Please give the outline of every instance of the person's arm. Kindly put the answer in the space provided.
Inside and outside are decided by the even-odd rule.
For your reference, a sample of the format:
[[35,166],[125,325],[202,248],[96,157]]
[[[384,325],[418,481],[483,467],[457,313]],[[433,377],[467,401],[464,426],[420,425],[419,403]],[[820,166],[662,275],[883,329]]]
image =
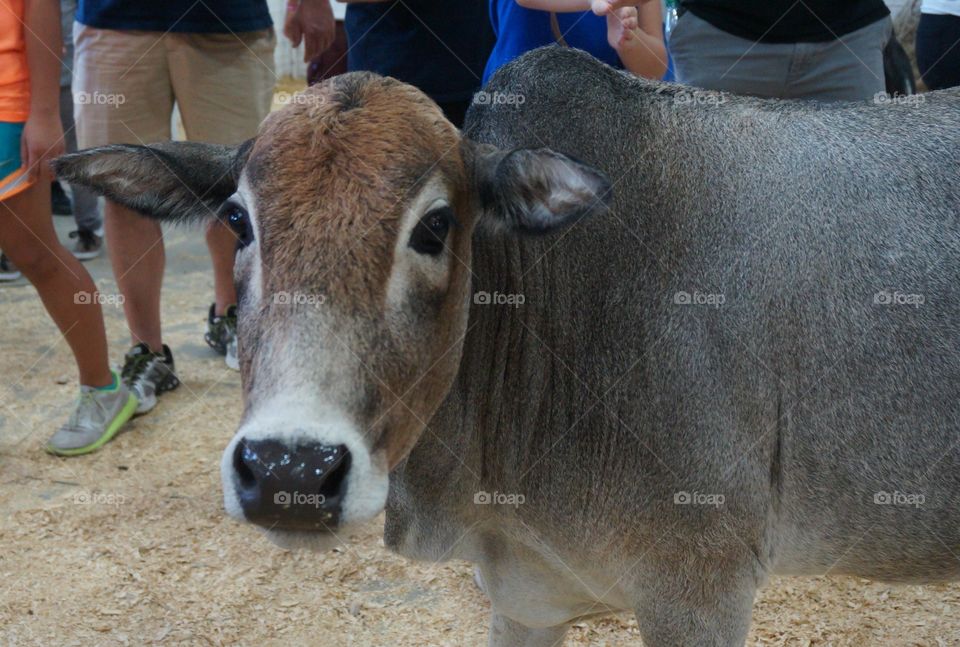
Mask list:
[[48,161],[64,153],[64,137],[59,115],[60,71],[61,61],[59,55],[62,47],[60,31],[60,9],[59,0],[26,0],[24,8],[24,24],[26,55],[30,81],[30,106],[21,141],[21,157],[32,178],[51,179],[53,174]]
[[287,0],[287,4],[283,30],[285,35],[294,47],[299,46],[301,40],[305,43],[304,61],[308,62],[315,57],[325,52],[333,44],[336,34],[336,25],[331,6],[329,0]]
[[667,68],[667,56],[662,34],[662,17],[659,0],[516,0],[517,4],[529,9],[556,12],[592,11],[599,16],[606,16],[608,27],[608,42],[617,52],[625,68],[633,74],[650,78],[662,78]]
[[[597,16],[605,16],[618,9],[630,6],[636,5],[639,0],[516,0],[517,4],[526,8],[560,13],[569,12],[576,12],[592,10]],[[339,0],[343,2],[352,0]]]
[[561,13],[587,11],[591,10],[592,6],[591,0],[516,0],[516,4],[529,9]]
[[662,33],[662,17],[659,0],[645,0],[637,7],[632,6],[607,13],[609,43],[617,52],[626,70],[638,76],[656,79],[662,78],[667,68],[667,54]]
[[637,5],[648,0],[645,0],[613,0],[590,0],[592,11],[599,16],[607,16],[621,9]]

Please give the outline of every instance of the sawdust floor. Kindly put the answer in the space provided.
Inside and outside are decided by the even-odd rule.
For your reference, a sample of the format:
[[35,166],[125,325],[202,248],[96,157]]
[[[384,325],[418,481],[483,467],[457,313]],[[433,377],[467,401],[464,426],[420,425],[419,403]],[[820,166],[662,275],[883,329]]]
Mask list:
[[[190,230],[174,230],[167,237],[168,268],[163,296],[164,335],[174,349],[183,385],[96,455],[60,460],[42,452],[43,441],[67,415],[74,395],[75,365],[29,284],[0,287],[0,645],[276,645],[299,644],[366,645],[484,645],[489,605],[472,583],[470,565],[458,562],[435,565],[406,562],[383,549],[379,520],[354,534],[349,546],[327,554],[289,553],[273,547],[255,528],[231,522],[222,514],[218,466],[222,450],[235,429],[240,410],[239,378],[205,347],[202,336],[212,285],[202,237]],[[960,586],[896,587],[843,578],[777,579],[759,596],[749,641],[751,645],[899,646],[960,644]],[[568,634],[566,645],[640,645],[635,621],[626,616],[581,623]],[[104,306],[113,360],[118,361],[128,341],[120,307]],[[106,258],[87,264],[105,294],[116,291]],[[65,239],[70,220],[57,217],[58,229]]]

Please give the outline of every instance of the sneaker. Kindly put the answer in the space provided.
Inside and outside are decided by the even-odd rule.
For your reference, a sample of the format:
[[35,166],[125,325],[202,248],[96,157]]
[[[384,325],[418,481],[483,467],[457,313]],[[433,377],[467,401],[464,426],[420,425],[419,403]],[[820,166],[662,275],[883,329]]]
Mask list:
[[60,216],[72,216],[73,211],[71,202],[58,180],[51,183],[51,202],[52,214]]
[[0,253],[0,282],[5,282],[16,281],[22,277],[21,273],[11,261],[7,258],[5,254]]
[[207,328],[204,338],[208,345],[218,353],[225,356],[227,366],[235,370],[240,369],[237,355],[236,332],[237,325],[236,306],[232,305],[228,307],[224,315],[220,316],[215,315],[215,304],[211,304],[208,315]]
[[115,384],[110,390],[103,390],[82,385],[79,399],[76,408],[66,423],[51,437],[46,446],[47,452],[61,456],[73,456],[93,452],[101,447],[114,437],[124,424],[133,416],[137,406],[137,400],[117,374],[113,372]]
[[175,373],[174,361],[170,349],[165,343],[162,347],[162,352],[153,353],[144,342],[134,346],[125,354],[125,361],[122,371],[122,377],[126,385],[139,401],[135,414],[142,414],[150,411],[156,404],[157,396],[165,392],[174,390],[181,384]]
[[77,240],[71,251],[77,259],[83,261],[92,259],[98,257],[102,251],[102,238],[92,231],[80,229],[69,233],[71,239],[76,238]]

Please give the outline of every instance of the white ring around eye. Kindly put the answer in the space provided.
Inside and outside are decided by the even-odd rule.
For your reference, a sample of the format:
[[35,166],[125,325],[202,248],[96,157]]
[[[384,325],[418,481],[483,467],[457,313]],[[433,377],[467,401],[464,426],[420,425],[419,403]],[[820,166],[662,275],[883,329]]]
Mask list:
[[438,198],[431,203],[424,211],[424,215],[425,214],[437,209],[450,206],[448,200],[444,198]]

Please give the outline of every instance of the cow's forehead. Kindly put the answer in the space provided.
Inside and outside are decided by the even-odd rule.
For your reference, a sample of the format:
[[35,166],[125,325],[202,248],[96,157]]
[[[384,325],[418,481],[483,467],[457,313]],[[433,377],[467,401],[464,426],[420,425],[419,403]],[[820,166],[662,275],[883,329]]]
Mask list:
[[[437,106],[416,89],[393,80],[366,74],[338,77],[332,82],[314,87],[264,122],[244,169],[245,182],[254,201],[263,260],[289,279],[322,276],[365,292],[379,293],[386,279],[399,221],[408,204],[431,178],[441,178],[452,191],[465,182],[459,133],[443,116]],[[326,281],[324,288],[336,292],[337,286]]]
[[320,177],[346,173],[362,176],[373,171],[383,183],[408,184],[433,166],[458,154],[459,133],[445,118],[437,106],[419,90],[395,80],[359,72],[337,77],[295,96],[289,105],[268,117],[262,125],[247,164],[248,177],[254,186],[266,185],[276,176],[297,173],[307,181],[316,183]]
[[[280,200],[289,206],[304,204],[316,209],[318,200],[335,211],[358,210],[371,217],[384,217],[408,200],[420,185],[437,171],[442,172],[453,184],[463,180],[459,132],[445,119],[437,106],[418,90],[400,82],[370,74],[348,74],[310,88],[264,122],[248,159],[245,170],[247,181],[260,206],[274,206]],[[282,218],[290,209],[274,211],[269,217]]]

